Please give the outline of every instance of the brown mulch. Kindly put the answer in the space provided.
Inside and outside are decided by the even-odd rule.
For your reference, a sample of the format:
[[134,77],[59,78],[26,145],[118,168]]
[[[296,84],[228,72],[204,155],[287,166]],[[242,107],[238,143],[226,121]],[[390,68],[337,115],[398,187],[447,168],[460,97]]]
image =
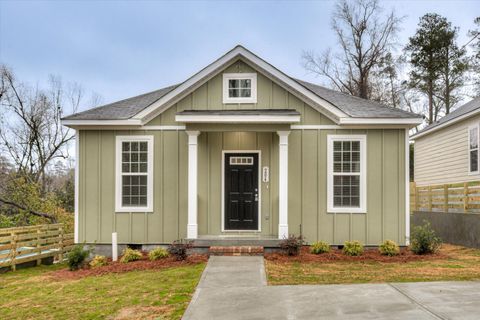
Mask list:
[[356,261],[363,262],[379,262],[386,263],[393,262],[391,263],[431,260],[447,258],[448,256],[442,253],[429,254],[425,255],[416,255],[407,249],[402,247],[400,254],[396,256],[385,256],[380,254],[377,249],[365,249],[364,253],[360,256],[345,256],[340,249],[331,249],[330,253],[316,254],[310,253],[308,245],[301,248],[301,253],[297,256],[288,256],[282,253],[275,253],[265,254],[265,259],[272,261],[283,262],[317,262],[322,263],[335,262],[339,262],[343,261],[348,262],[352,262]]
[[164,269],[172,267],[177,267],[197,264],[206,262],[208,259],[208,255],[193,254],[188,256],[186,260],[181,261],[177,261],[174,257],[170,257],[153,261],[149,260],[144,252],[144,257],[140,260],[127,263],[113,262],[109,259],[108,265],[95,268],[90,268],[88,265],[81,269],[76,271],[71,271],[67,268],[51,272],[47,275],[56,280],[71,280],[78,279],[90,276],[99,276],[114,273],[121,273],[141,270]]

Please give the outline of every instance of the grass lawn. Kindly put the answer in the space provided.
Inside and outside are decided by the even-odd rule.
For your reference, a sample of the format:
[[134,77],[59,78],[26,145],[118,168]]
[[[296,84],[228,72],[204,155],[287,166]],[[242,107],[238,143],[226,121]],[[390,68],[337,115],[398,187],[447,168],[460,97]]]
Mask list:
[[322,284],[363,283],[396,282],[435,281],[464,280],[480,280],[480,250],[450,245],[443,245],[439,252],[445,257],[421,261],[399,262],[351,261],[308,262],[265,260],[269,285]]
[[66,265],[42,266],[24,269],[0,275],[0,319],[153,319],[180,319],[184,312],[189,302],[202,273],[206,263],[164,269],[136,271],[98,276],[91,276],[75,280],[56,280],[47,274]]

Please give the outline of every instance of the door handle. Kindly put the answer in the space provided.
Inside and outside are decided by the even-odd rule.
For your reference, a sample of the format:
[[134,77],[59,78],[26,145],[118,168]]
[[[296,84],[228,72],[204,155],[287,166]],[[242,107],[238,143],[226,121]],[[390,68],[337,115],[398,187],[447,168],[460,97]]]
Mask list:
[[255,197],[254,199],[257,203],[258,201],[258,188],[255,188]]

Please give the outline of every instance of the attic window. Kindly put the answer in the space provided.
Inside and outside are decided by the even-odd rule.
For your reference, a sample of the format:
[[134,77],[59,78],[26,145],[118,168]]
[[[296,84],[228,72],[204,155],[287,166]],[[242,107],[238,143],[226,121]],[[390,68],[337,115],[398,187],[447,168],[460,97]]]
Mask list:
[[223,103],[227,104],[230,103],[257,103],[257,73],[224,73],[223,76]]

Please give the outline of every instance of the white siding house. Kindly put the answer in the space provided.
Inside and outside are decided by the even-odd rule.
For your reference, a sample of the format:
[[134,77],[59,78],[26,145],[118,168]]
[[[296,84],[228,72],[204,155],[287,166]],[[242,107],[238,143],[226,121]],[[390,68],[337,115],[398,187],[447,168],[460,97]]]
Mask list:
[[440,120],[424,129],[410,138],[414,141],[414,179],[418,187],[421,186],[476,181],[480,180],[479,163],[480,97],[478,97],[462,106]]

